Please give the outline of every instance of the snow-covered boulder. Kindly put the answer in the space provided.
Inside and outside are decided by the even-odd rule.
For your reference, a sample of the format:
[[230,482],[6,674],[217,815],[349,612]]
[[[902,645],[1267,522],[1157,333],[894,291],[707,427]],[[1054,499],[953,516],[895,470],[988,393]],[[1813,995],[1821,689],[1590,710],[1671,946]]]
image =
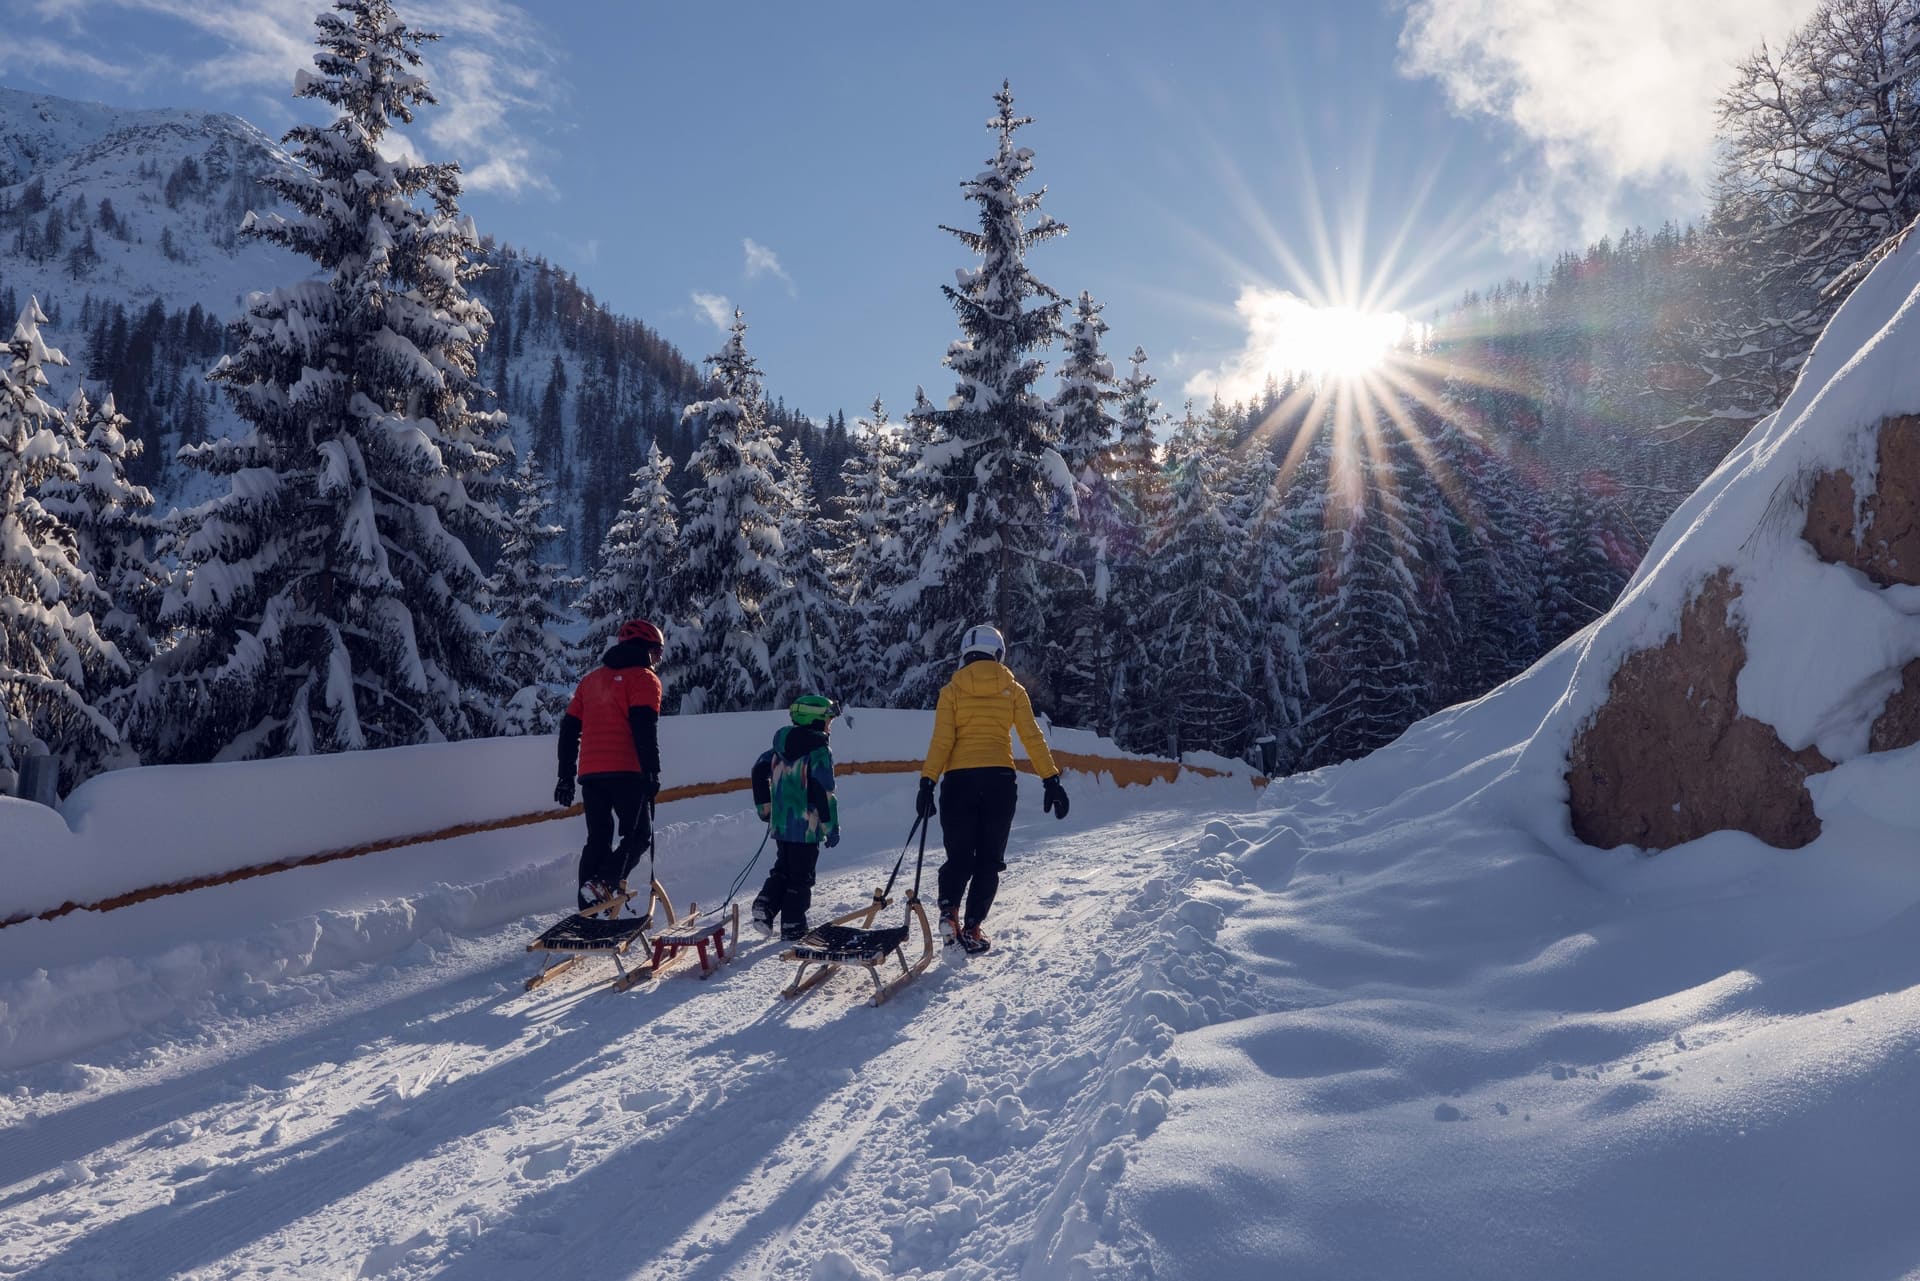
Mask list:
[[1663,849],[1720,830],[1741,830],[1782,848],[1813,842],[1822,828],[1806,779],[1866,753],[1893,750],[1920,739],[1920,417],[1920,238],[1914,238],[1885,259],[1840,310],[1813,351],[1793,393],[1669,521],[1621,601],[1578,642],[1582,654],[1573,682],[1528,751],[1564,753],[1572,830],[1589,844]]

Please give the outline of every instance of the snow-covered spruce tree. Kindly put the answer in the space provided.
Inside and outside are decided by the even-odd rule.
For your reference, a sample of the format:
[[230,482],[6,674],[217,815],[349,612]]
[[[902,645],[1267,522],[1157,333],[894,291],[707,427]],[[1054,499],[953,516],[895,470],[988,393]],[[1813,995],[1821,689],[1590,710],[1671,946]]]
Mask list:
[[772,683],[773,706],[786,706],[804,692],[845,697],[832,686],[840,669],[845,609],[832,583],[821,550],[824,528],[808,461],[797,435],[786,449],[778,482],[780,546],[775,586],[762,605]]
[[1206,750],[1233,757],[1243,754],[1254,733],[1254,707],[1251,699],[1253,631],[1244,607],[1245,588],[1239,577],[1240,541],[1227,519],[1216,491],[1220,476],[1219,461],[1200,451],[1188,457],[1174,475],[1170,506],[1153,548],[1161,572],[1160,589],[1146,616],[1153,667],[1151,688],[1164,707],[1166,730],[1177,733],[1179,751]]
[[17,769],[24,756],[48,752],[59,759],[62,791],[67,791],[117,755],[122,741],[116,725],[94,704],[95,692],[126,678],[129,668],[113,644],[96,626],[94,612],[107,604],[78,559],[74,532],[43,504],[38,493],[47,483],[75,483],[78,477],[68,459],[67,429],[58,411],[40,396],[48,381],[42,367],[67,364],[63,354],[45,345],[38,328],[46,319],[35,300],[29,300],[11,334],[0,370],[0,719],[0,767]]
[[927,615],[927,589],[940,583],[952,541],[960,536],[960,523],[950,518],[953,507],[944,473],[953,447],[936,410],[922,388],[916,387],[914,408],[907,414],[899,479],[883,522],[898,549],[898,577],[888,590],[875,592],[865,613],[871,635],[882,657],[885,697],[875,700],[891,706],[919,707],[931,704],[948,673],[939,653],[929,649],[929,632],[950,636],[943,619],[937,623]]
[[1011,90],[1006,84],[994,97],[999,111],[988,123],[999,144],[984,171],[961,186],[978,210],[979,230],[942,227],[980,258],[977,266],[957,271],[957,283],[942,288],[959,317],[961,333],[944,359],[959,381],[940,419],[948,440],[923,457],[950,509],[933,558],[922,566],[918,612],[923,621],[918,659],[906,673],[902,698],[927,705],[949,669],[958,635],[970,623],[992,621],[1008,636],[1015,670],[1032,679],[1027,661],[1047,624],[1042,564],[1054,556],[1054,514],[1071,502],[1071,478],[1056,448],[1057,432],[1050,408],[1033,389],[1044,365],[1034,355],[1058,337],[1063,299],[1028,271],[1028,249],[1067,230],[1039,208],[1045,189],[1025,193],[1019,188],[1032,174],[1032,151],[1013,144],[1014,133],[1030,121],[1014,114]]
[[142,453],[143,441],[127,434],[128,420],[118,413],[111,394],[95,406],[82,388],[76,390],[67,407],[68,455],[73,474],[52,477],[40,486],[40,498],[47,511],[73,532],[78,563],[91,577],[104,598],[95,620],[101,631],[111,639],[135,676],[153,659],[160,608],[169,576],[150,552],[150,543],[161,531],[149,513],[154,501],[150,491],[129,481],[126,463]]
[[1117,424],[1112,410],[1123,394],[1116,383],[1113,365],[1102,350],[1101,339],[1108,329],[1099,304],[1084,290],[1076,299],[1073,321],[1067,326],[1065,355],[1058,372],[1059,387],[1049,403],[1060,431],[1059,451],[1073,480],[1073,503],[1060,510],[1055,554],[1060,570],[1050,575],[1043,686],[1052,692],[1053,717],[1064,724],[1108,730],[1108,696],[1114,664],[1113,635],[1106,612],[1111,590],[1109,544],[1116,532],[1115,498],[1107,477]]
[[588,624],[576,656],[577,666],[588,667],[616,643],[620,623],[630,618],[644,618],[655,623],[667,637],[670,662],[678,639],[670,622],[676,611],[675,581],[680,565],[677,520],[667,479],[673,463],[650,441],[644,463],[632,474],[632,487],[616,519],[600,545],[598,561],[584,594],[573,604],[574,612]]
[[687,406],[683,416],[704,426],[704,433],[690,464],[697,483],[685,494],[681,541],[684,557],[677,595],[688,622],[681,641],[670,649],[682,710],[692,712],[730,711],[769,706],[771,673],[762,624],[761,605],[776,585],[780,541],[774,476],[775,445],[765,425],[759,370],[744,346],[745,322],[737,309],[728,341],[711,360],[716,396]]
[[1253,675],[1262,713],[1258,728],[1277,739],[1281,773],[1290,772],[1300,753],[1301,727],[1309,695],[1305,656],[1303,591],[1312,581],[1311,561],[1303,568],[1296,520],[1302,515],[1289,500],[1293,496],[1276,463],[1267,457],[1251,470],[1263,500],[1250,526],[1242,578],[1248,589],[1247,611],[1253,642]]
[[476,353],[492,318],[467,292],[479,236],[457,210],[458,168],[383,154],[389,128],[435,100],[418,70],[424,34],[408,28],[387,0],[340,0],[318,19],[316,71],[297,75],[295,93],[339,110],[330,126],[297,126],[286,135],[297,163],[265,180],[292,213],[247,217],[241,231],[305,256],[319,269],[317,278],[252,297],[234,331],[237,349],[213,371],[248,428],[241,436],[183,450],[185,462],[230,481],[230,489],[195,513],[167,616],[186,630],[145,708],[169,759],[238,758],[432,741],[483,732],[495,722],[488,638],[478,607],[485,580],[463,537],[500,526],[494,495],[503,454],[504,415],[477,409]]
[[1151,395],[1156,379],[1146,371],[1147,354],[1136,346],[1119,403],[1118,441],[1112,450],[1108,474],[1111,528],[1105,542],[1111,577],[1107,611],[1112,660],[1107,691],[1107,722],[1117,742],[1133,750],[1163,751],[1168,729],[1156,719],[1152,661],[1147,631],[1141,624],[1158,596],[1158,575],[1150,549],[1153,533],[1163,519],[1167,503],[1165,476],[1156,455],[1154,434],[1164,417],[1159,401]]
[[570,613],[556,602],[573,597],[584,581],[567,574],[565,564],[542,561],[542,553],[566,531],[548,519],[552,504],[550,483],[530,448],[506,487],[511,504],[504,529],[505,538],[495,572],[487,582],[487,596],[499,624],[490,638],[494,664],[501,690],[508,695],[497,726],[502,734],[517,735],[545,733],[555,729],[575,673],[568,645],[559,632],[570,622]]
[[855,448],[845,464],[840,547],[830,571],[848,611],[837,685],[849,702],[876,703],[884,701],[885,614],[880,605],[901,582],[901,551],[891,522],[903,449],[881,398],[875,397],[868,417],[860,421]]
[[1307,611],[1308,663],[1312,701],[1303,765],[1308,768],[1361,756],[1393,740],[1431,704],[1433,685],[1424,666],[1420,586],[1425,576],[1425,549],[1412,524],[1389,450],[1377,458],[1366,435],[1392,429],[1362,417],[1363,408],[1339,405],[1307,452],[1326,455],[1300,473],[1303,480],[1326,475],[1325,533],[1317,567],[1317,590]]

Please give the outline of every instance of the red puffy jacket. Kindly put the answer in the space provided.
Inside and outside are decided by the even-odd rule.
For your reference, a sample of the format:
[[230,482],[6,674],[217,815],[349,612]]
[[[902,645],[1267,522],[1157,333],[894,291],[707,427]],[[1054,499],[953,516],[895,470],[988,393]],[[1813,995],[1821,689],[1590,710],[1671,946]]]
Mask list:
[[574,748],[578,750],[578,776],[644,773],[659,777],[657,726],[663,690],[657,675],[645,665],[620,663],[622,646],[608,653],[609,664],[594,668],[578,685],[561,724],[559,773],[564,780],[574,775]]

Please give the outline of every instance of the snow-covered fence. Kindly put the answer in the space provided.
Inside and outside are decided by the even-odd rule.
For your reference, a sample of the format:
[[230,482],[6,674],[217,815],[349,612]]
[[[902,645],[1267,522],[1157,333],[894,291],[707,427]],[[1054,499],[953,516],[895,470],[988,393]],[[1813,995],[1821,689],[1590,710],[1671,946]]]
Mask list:
[[[212,765],[149,767],[103,773],[75,790],[59,811],[0,796],[0,924],[86,907],[103,908],[264,872],[386,851],[474,831],[562,819],[571,814],[551,804],[557,752],[551,735]],[[666,718],[662,723],[663,801],[745,789],[750,762],[786,720],[783,712],[749,712]],[[832,736],[839,769],[848,774],[917,772],[932,724],[928,712],[854,709],[837,722]],[[1224,760],[1181,765],[1127,753],[1089,732],[1056,729],[1049,735],[1062,769],[1108,775],[1122,785],[1175,779],[1182,772],[1252,776],[1246,765]]]

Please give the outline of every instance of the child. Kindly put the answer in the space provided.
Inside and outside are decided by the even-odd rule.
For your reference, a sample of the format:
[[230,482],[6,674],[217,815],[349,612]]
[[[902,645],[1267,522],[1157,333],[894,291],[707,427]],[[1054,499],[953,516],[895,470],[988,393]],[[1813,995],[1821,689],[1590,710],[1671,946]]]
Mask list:
[[799,697],[789,708],[791,724],[776,731],[771,748],[756,764],[756,773],[768,773],[770,801],[759,806],[761,817],[767,820],[777,849],[774,865],[751,907],[753,923],[765,934],[772,934],[775,916],[779,917],[781,939],[795,942],[807,933],[806,913],[810,906],[820,845],[835,848],[840,838],[831,753],[827,739],[836,709],[831,700],[813,693]]
[[[650,621],[634,619],[620,625],[618,642],[580,683],[561,722],[558,749],[559,780],[553,796],[557,805],[573,803],[577,763],[588,835],[578,867],[578,907],[583,910],[612,898],[647,846],[651,835],[651,807],[659,788],[658,722],[663,688],[653,669],[665,646],[660,631]],[[617,849],[612,845],[616,827],[621,840]]]
[[[985,953],[991,945],[981,927],[996,897],[1017,796],[1011,741],[1017,731],[1034,769],[1043,779],[1043,810],[1065,819],[1069,802],[1047,744],[1034,719],[1029,696],[1003,663],[1007,646],[993,625],[969,627],[962,639],[960,668],[938,696],[934,729],[922,772],[916,810],[923,819],[941,818],[947,857],[938,873],[938,899],[942,933],[970,953]],[[935,803],[936,780],[941,791]]]

